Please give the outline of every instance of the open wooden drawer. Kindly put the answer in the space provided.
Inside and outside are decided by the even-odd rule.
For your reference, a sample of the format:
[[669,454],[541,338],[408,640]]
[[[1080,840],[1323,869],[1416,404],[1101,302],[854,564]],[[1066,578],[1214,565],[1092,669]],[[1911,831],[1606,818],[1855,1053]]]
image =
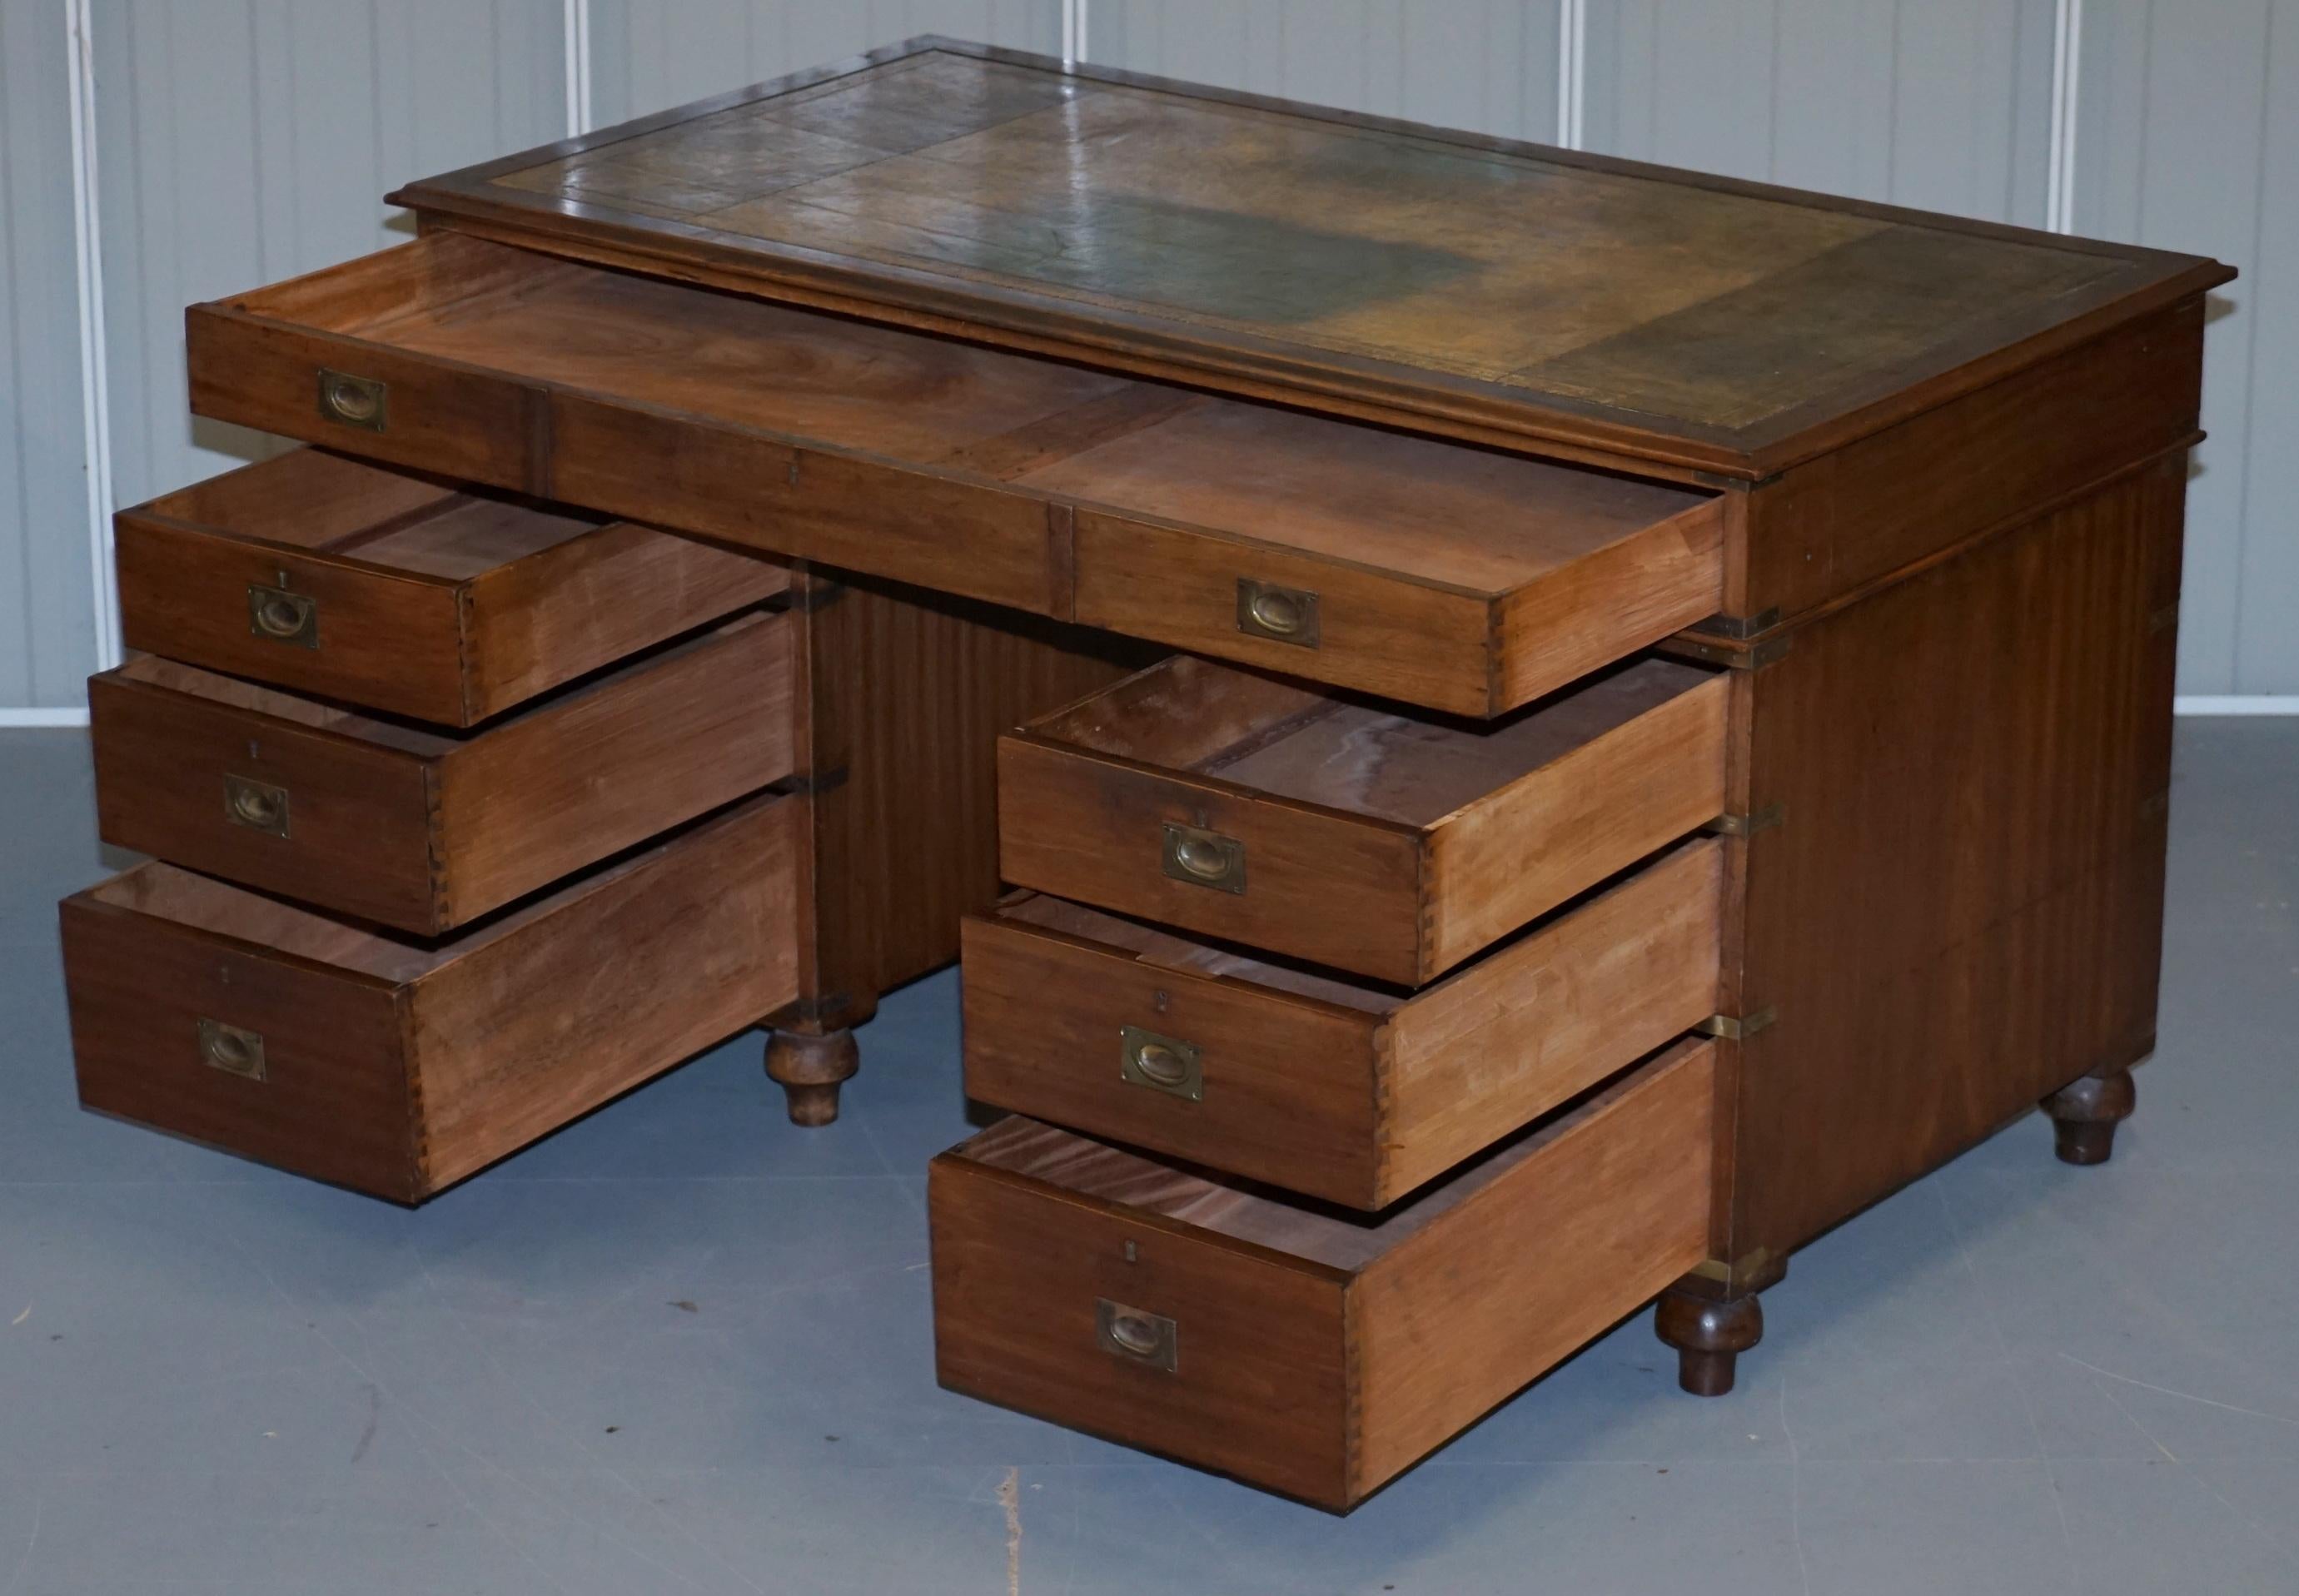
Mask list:
[[1723,600],[1722,514],[1717,500],[1683,490],[1246,403],[577,262],[448,233],[187,313],[188,362],[195,411],[398,463],[1182,645],[1457,713],[1490,715],[1527,701],[1716,612]]
[[107,842],[422,936],[441,934],[659,832],[790,775],[795,760],[791,617],[756,611],[541,699],[472,732],[458,733],[380,718],[146,655],[89,682],[99,830]]
[[1024,894],[965,925],[963,980],[966,1091],[972,1099],[1366,1211],[1382,1208],[1716,1013],[1723,886],[1722,844],[1702,838],[1528,930],[1417,994],[1370,986],[1207,945],[1050,897]]
[[643,526],[485,496],[436,479],[392,471],[308,448],[219,476],[117,515],[115,525],[121,624],[129,648],[366,707],[464,728],[627,656],[784,591],[790,575],[780,565]]
[[403,1202],[418,1202],[788,1003],[797,996],[796,863],[801,803],[773,795],[751,800],[444,944],[427,946],[360,929],[162,864],[147,864],[64,901],[60,914],[80,1096],[84,1104],[302,1173]]
[[1407,987],[1420,986],[1561,903],[1718,817],[1723,809],[1727,682],[1718,672],[1654,657],[1631,661],[1498,721],[1465,721],[1401,711],[1186,657],[1174,657],[1001,739],[998,752],[1000,869],[1013,884]]
[[1685,1041],[1377,1220],[1299,1204],[1016,1116],[935,1160],[929,1196],[938,1376],[950,1388],[1228,1474],[1338,1511],[1348,1509],[1697,1265],[1708,1251],[1715,1043]]

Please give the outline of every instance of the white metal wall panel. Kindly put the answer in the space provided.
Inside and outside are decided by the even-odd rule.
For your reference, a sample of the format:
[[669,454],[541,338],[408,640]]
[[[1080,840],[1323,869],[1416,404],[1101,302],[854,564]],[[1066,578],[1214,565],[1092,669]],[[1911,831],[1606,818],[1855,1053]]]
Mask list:
[[83,702],[82,681],[95,662],[94,596],[89,548],[75,241],[66,14],[62,0],[0,0],[0,707],[67,707]]
[[593,120],[604,126],[925,34],[938,34],[1050,54],[1060,54],[1061,0],[859,0],[834,4],[812,0],[591,0]]

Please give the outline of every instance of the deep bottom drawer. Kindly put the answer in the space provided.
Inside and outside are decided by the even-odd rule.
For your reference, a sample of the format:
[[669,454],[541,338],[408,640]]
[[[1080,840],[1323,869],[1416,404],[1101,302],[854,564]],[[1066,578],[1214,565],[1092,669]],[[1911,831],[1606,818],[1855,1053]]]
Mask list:
[[429,946],[368,931],[162,864],[147,864],[63,902],[63,953],[82,1103],[298,1172],[403,1202],[420,1201],[796,997],[794,870],[796,799],[769,797],[753,800],[457,939]]
[[1697,1264],[1708,1251],[1714,1043],[1685,1041],[1375,1222],[1291,1203],[1017,1117],[1003,1121],[934,1161],[930,1187],[938,1374],[949,1387],[1202,1466],[1332,1509],[1344,1511]]

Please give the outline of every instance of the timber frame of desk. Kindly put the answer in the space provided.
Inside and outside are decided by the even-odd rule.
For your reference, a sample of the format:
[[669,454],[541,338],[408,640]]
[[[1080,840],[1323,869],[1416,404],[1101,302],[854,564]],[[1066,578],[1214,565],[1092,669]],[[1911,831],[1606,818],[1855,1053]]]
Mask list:
[[66,906],[77,1040],[90,1103],[412,1201],[742,1025],[769,1018],[794,1112],[826,1119],[876,995],[965,947],[968,1092],[1017,1113],[935,1162],[932,1187],[940,1365],[946,1383],[1341,1509],[1647,1299],[1690,1391],[1722,1393],[1796,1248],[2042,1102],[2069,1162],[2104,1162],[2154,1038],[2184,492],[2215,263],[1334,112],[926,39],[407,187],[418,242],[188,313],[193,409],[321,447],[122,516],[123,600],[135,663],[95,717],[106,836],[167,857]]

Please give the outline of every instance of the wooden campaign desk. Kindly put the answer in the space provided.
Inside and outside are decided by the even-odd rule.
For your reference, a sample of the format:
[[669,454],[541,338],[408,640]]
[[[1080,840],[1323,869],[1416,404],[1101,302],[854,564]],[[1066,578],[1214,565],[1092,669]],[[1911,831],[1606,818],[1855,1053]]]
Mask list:
[[2183,494],[2213,263],[1337,113],[927,40],[407,187],[419,241],[188,313],[193,409],[315,446],[123,514],[119,547],[129,662],[93,693],[104,835],[161,858],[65,906],[76,1037],[89,1104],[411,1202],[753,1021],[799,1119],[826,1121],[880,991],[964,951],[967,1090],[1013,1115],[935,1162],[931,1186],[940,1369],[948,1385],[1344,1509],[1647,1300],[1692,1391],[1722,1392],[1796,1247],[2042,1101],[2070,1162],[2104,1161],[2154,1032]]

